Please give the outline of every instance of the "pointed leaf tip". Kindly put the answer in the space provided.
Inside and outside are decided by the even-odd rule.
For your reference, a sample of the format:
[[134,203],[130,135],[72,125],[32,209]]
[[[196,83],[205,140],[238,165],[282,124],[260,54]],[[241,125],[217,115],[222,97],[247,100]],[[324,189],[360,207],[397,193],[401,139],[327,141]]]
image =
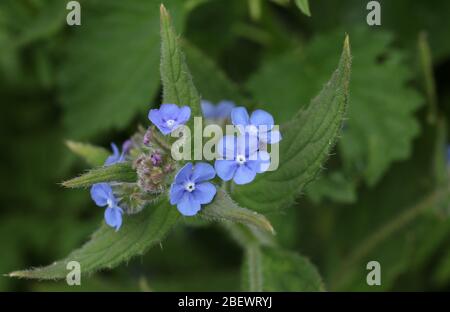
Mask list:
[[161,17],[169,17],[169,15],[166,8],[165,8],[164,4],[161,4],[160,7],[160,11]]
[[137,179],[136,171],[132,168],[131,163],[117,163],[112,165],[95,168],[90,170],[78,177],[69,180],[62,183],[63,186],[69,188],[78,188],[89,187],[95,183],[116,181],[123,182],[135,182]]
[[350,41],[349,36],[347,33],[345,36],[344,44],[344,48],[343,48],[345,52],[346,52],[349,56],[351,52],[350,51]]
[[330,152],[339,136],[345,116],[347,107],[351,66],[351,60],[349,40],[346,35],[340,60],[337,68],[317,96],[313,98],[309,105],[300,109],[284,127],[282,140],[279,147],[280,164],[279,168],[260,177],[250,184],[234,189],[233,198],[243,206],[262,212],[273,211],[293,203],[304,186],[315,178],[322,168],[322,164],[328,159]]
[[260,230],[265,231],[273,235],[276,234],[274,229],[269,220],[263,215],[251,210],[238,206],[225,191],[219,191],[213,202],[205,207],[200,215],[202,217],[206,219],[220,221],[229,221],[249,225],[254,227]]

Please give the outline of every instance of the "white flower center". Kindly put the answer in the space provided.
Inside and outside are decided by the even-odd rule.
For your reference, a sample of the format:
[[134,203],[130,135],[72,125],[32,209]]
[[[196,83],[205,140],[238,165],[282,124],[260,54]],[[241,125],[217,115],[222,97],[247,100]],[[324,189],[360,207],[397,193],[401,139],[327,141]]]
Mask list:
[[185,184],[185,190],[189,192],[191,192],[195,190],[195,184],[193,182],[189,182]]
[[244,164],[246,161],[246,159],[244,155],[240,154],[239,153],[236,157],[236,162],[240,165]]
[[258,133],[258,129],[255,125],[251,125],[247,127],[247,132],[251,135],[256,136]]
[[114,206],[113,200],[109,198],[107,200],[107,205],[110,209],[111,208]]
[[166,123],[167,127],[172,128],[175,122],[173,119],[170,119],[166,121]]

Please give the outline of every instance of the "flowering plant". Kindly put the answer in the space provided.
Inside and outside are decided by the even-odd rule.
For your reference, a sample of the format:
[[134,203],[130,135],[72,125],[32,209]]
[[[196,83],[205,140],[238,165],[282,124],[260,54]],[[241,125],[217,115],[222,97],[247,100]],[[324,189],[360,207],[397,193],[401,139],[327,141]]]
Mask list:
[[[250,258],[275,245],[275,230],[265,214],[293,202],[306,183],[312,180],[329,154],[340,132],[346,109],[350,68],[350,50],[348,37],[344,42],[343,50],[338,67],[322,90],[306,109],[299,111],[290,121],[279,128],[270,112],[256,108],[250,113],[243,105],[250,107],[253,103],[238,103],[225,99],[216,105],[206,99],[202,100],[194,84],[166,9],[161,5],[161,74],[163,90],[162,104],[148,112],[149,124],[141,128],[124,142],[121,150],[113,143],[111,153],[102,148],[84,144],[71,144],[71,149],[96,167],[87,172],[62,184],[69,188],[90,188],[91,197],[97,206],[104,208],[104,224],[88,243],[62,260],[45,267],[11,273],[12,276],[51,279],[65,277],[67,264],[72,261],[79,262],[84,273],[114,266],[136,255],[142,254],[150,247],[160,242],[179,220],[225,221],[226,227],[239,241]],[[214,137],[211,141],[200,145],[201,152],[211,143],[214,158],[207,157],[198,159],[194,142],[194,153],[191,153],[190,131],[196,119],[205,120],[206,128],[200,127],[201,134],[211,125],[220,130],[231,128],[235,131]],[[261,271],[251,268],[248,278],[248,289],[257,290],[264,287],[258,282]],[[316,283],[314,288],[321,289],[321,283],[314,268],[305,260],[304,265]],[[187,158],[174,157],[174,149],[179,147],[179,141],[186,152]],[[246,262],[250,266],[258,264]],[[194,141],[197,137],[194,129]]]

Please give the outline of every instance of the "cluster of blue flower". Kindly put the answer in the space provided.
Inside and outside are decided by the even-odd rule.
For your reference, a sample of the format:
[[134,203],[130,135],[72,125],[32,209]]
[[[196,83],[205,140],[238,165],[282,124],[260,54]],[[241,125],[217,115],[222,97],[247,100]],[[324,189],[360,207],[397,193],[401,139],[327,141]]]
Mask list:
[[[201,105],[204,118],[210,121],[221,123],[230,120],[239,131],[240,136],[227,135],[222,138],[218,145],[218,151],[219,159],[215,160],[214,166],[205,162],[189,163],[185,164],[176,174],[170,188],[169,195],[171,204],[176,206],[180,213],[186,216],[192,216],[198,213],[202,205],[210,203],[216,195],[216,186],[210,181],[217,176],[224,181],[232,180],[237,184],[247,184],[254,180],[257,174],[266,171],[270,164],[270,156],[264,147],[268,144],[278,143],[281,139],[279,131],[274,129],[274,118],[264,110],[255,110],[250,116],[245,107],[235,107],[235,103],[228,101],[222,101],[215,105],[207,101],[202,101]],[[174,104],[162,104],[159,109],[151,109],[148,116],[149,120],[156,126],[163,135],[167,135],[182,125],[186,124],[192,112],[188,106],[180,107]],[[99,207],[106,207],[105,214],[105,222],[110,226],[118,230],[122,223],[123,209],[119,207],[110,184],[106,183],[99,183],[92,186],[91,191],[91,197]],[[121,154],[115,144],[112,144],[113,154],[106,160],[105,166],[124,161],[130,147],[129,142],[125,142]]]

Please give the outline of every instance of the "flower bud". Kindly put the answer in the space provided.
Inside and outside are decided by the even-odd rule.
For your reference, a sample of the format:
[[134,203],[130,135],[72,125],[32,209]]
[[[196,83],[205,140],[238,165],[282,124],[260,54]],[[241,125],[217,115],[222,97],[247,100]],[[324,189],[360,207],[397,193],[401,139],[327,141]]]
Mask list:
[[150,143],[152,138],[152,131],[150,127],[149,127],[145,133],[143,139],[143,144],[147,146],[151,144]]

